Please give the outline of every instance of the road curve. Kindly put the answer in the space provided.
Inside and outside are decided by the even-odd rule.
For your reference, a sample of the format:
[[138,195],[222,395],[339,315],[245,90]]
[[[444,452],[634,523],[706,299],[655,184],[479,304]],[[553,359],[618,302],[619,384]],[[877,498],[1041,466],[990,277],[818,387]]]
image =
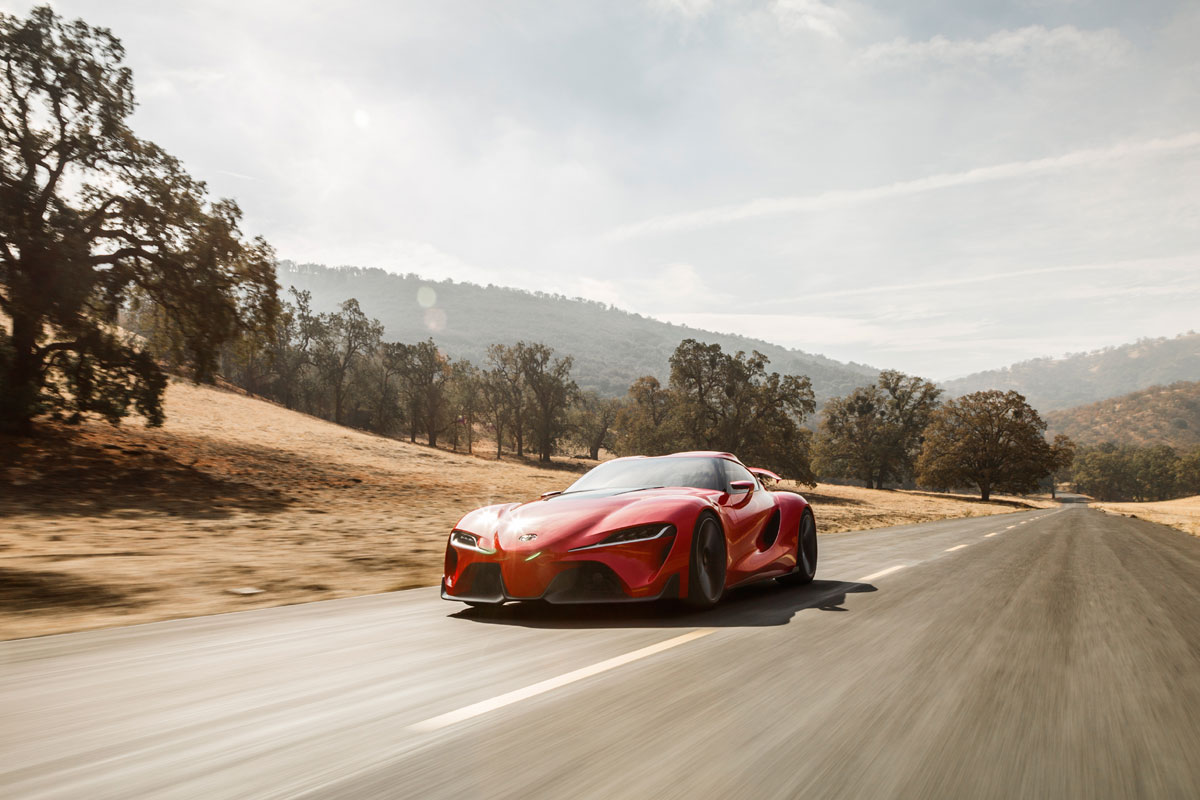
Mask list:
[[1150,523],[1069,507],[821,537],[820,581],[799,590],[763,585],[736,592],[714,612],[685,614],[649,607],[594,609],[513,606],[482,612],[441,601],[432,589],[0,643],[0,796],[17,798],[540,797],[770,798],[775,797],[1200,797],[1200,540]]

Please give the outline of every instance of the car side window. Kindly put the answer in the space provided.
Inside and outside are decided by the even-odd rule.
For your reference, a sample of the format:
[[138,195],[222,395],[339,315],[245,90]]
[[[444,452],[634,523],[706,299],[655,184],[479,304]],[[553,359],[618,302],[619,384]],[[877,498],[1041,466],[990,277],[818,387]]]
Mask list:
[[728,485],[735,481],[750,481],[760,488],[758,483],[754,475],[741,465],[731,461],[725,460],[724,465],[726,476],[728,491]]

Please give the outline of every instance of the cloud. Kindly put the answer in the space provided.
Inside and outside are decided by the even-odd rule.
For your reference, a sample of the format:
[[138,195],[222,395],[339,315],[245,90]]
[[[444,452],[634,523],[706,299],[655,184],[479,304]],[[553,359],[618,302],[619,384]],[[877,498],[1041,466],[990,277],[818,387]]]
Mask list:
[[[492,0],[320,3],[147,3],[143,0],[54,0],[64,14],[111,28],[123,41],[139,94],[134,130],[178,156],[217,195],[235,197],[246,213],[243,230],[266,236],[283,256],[582,295],[642,313],[794,312],[836,319],[757,322],[750,316],[712,320],[714,326],[792,335],[800,347],[817,335],[827,355],[937,375],[969,371],[1071,347],[1077,335],[1109,343],[1196,326],[1197,289],[1177,272],[1084,272],[1029,272],[1041,268],[1200,252],[1200,147],[1179,135],[1200,131],[1199,12],[1186,0],[1147,4],[935,2],[890,4],[857,0],[649,0],[637,3],[524,3],[497,15]],[[983,332],[923,327],[936,322],[988,322]],[[766,303],[807,292],[832,292],[811,303]],[[38,0],[0,0],[24,13]]]
[[147,100],[176,94],[182,92],[189,92],[203,89],[226,80],[228,76],[224,72],[207,68],[189,68],[187,69],[162,69],[149,71],[145,76],[140,76],[136,89],[136,95],[139,100]]
[[1011,62],[1024,62],[1049,55],[1054,57],[1075,56],[1104,59],[1119,57],[1129,50],[1128,42],[1117,32],[1109,29],[1094,31],[1081,30],[1069,25],[1052,28],[1036,25],[1013,30],[1001,30],[983,39],[951,39],[940,35],[924,41],[912,41],[902,37],[889,42],[868,46],[860,56],[860,61],[882,63],[908,63],[929,61],[947,63],[1004,61]]
[[711,12],[715,4],[713,0],[651,0],[650,4],[653,9],[662,14],[675,14],[687,20],[692,20],[704,17]]
[[642,274],[619,281],[589,276],[582,276],[566,283],[555,285],[552,290],[570,296],[576,296],[607,303],[629,311],[651,314],[658,310],[701,306],[711,299],[711,287],[693,265],[685,263],[671,263],[648,270]]
[[852,21],[850,15],[842,9],[816,0],[777,0],[774,6],[774,12],[783,30],[793,30],[810,31],[826,38],[837,40],[843,39],[843,31],[850,27]]
[[1200,130],[1172,137],[1126,142],[1107,147],[1081,149],[1053,157],[1010,162],[956,172],[944,173],[862,189],[829,191],[813,195],[756,199],[743,203],[720,206],[696,211],[665,215],[618,227],[608,232],[604,238],[620,241],[649,235],[701,228],[763,217],[819,211],[920,194],[954,187],[1027,177],[1048,172],[1096,165],[1132,158],[1141,158],[1200,147]]
[[[901,284],[888,284],[815,292],[796,297],[769,299],[767,303],[790,303],[807,300],[883,295],[887,296],[996,282],[1012,282],[1018,279],[1068,273],[1083,273],[1118,272],[1123,275],[1132,275],[1143,281],[1146,274],[1152,272],[1163,274],[1174,272],[1190,275],[1200,266],[1200,252],[1183,256],[1158,259],[1140,259],[1109,262],[1054,266],[1007,271]],[[1071,294],[1078,296],[1106,296],[1130,290],[1124,287],[1110,290],[1092,286],[1071,287]],[[1178,292],[1178,287],[1158,287]]]

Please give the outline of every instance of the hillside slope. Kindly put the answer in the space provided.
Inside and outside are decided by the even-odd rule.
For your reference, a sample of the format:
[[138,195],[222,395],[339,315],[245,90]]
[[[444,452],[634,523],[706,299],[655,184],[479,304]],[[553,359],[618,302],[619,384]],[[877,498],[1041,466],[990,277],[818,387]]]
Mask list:
[[1014,389],[1022,393],[1038,411],[1046,412],[1094,402],[1150,387],[1180,381],[1200,381],[1200,333],[1191,332],[1171,338],[1149,339],[1087,353],[1073,354],[1060,359],[1044,358],[1018,363],[1005,368],[977,373],[941,384],[951,397],[985,389]]
[[298,265],[285,261],[280,264],[279,278],[281,286],[311,291],[315,311],[330,311],[346,298],[356,298],[366,314],[383,322],[388,339],[411,342],[431,337],[454,358],[464,357],[481,365],[489,343],[512,343],[519,340],[540,341],[575,359],[574,377],[581,386],[614,396],[624,394],[633,379],[650,373],[664,380],[669,372],[668,359],[680,341],[690,337],[720,345],[728,351],[756,349],[770,357],[772,371],[809,376],[820,402],[874,381],[879,370],[859,364],[850,364],[740,336],[714,333],[676,325],[630,313],[596,302],[498,287],[422,279],[415,275],[396,275],[378,269],[330,268],[318,265]]
[[1108,441],[1137,446],[1164,444],[1180,449],[1190,449],[1200,445],[1200,382],[1179,382],[1166,386],[1157,386],[1079,407],[1049,412],[1045,416],[1051,434],[1064,433],[1080,444],[1087,445]]

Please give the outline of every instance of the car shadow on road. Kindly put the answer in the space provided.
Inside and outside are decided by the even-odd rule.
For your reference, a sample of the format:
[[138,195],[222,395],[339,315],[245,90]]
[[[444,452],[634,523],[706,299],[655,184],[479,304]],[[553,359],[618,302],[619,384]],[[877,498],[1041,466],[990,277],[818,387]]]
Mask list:
[[797,613],[807,609],[827,611],[848,611],[843,606],[848,594],[878,591],[874,585],[862,583],[818,580],[802,587],[784,587],[770,581],[731,590],[717,607],[704,611],[692,611],[675,602],[663,601],[650,603],[555,605],[542,602],[523,602],[494,606],[469,607],[450,616],[453,618],[485,624],[513,625],[534,628],[579,629],[597,628],[756,627],[787,625]]

